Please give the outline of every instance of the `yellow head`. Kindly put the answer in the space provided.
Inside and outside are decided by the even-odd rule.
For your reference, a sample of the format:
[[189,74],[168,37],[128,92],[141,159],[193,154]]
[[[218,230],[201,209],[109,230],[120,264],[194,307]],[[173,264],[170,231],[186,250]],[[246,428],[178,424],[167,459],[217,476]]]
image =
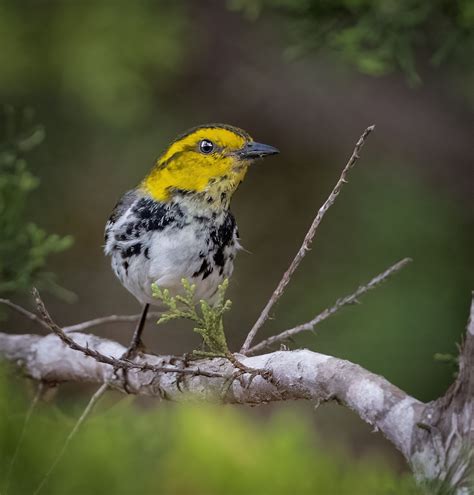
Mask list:
[[195,194],[212,207],[220,207],[228,205],[230,198],[244,178],[249,165],[253,160],[272,154],[279,153],[277,149],[270,146],[257,143],[243,130],[225,124],[210,124],[197,127],[190,130],[176,139],[158,160],[150,173],[141,184],[141,189],[158,201],[168,201],[176,194]]

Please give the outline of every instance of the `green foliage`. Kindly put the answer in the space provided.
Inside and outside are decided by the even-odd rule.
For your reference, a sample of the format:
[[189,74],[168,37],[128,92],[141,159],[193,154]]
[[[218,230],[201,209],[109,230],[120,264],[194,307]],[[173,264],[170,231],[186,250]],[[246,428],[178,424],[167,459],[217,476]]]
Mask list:
[[474,47],[474,4],[468,0],[436,0],[428,2],[421,0],[383,0],[379,1],[359,0],[346,0],[332,1],[308,0],[297,2],[290,0],[232,0],[228,3],[233,9],[242,11],[251,18],[257,18],[264,8],[275,11],[287,25],[289,38],[288,55],[292,57],[324,48],[339,53],[343,59],[357,66],[360,71],[375,76],[386,74],[398,69],[406,74],[410,83],[415,84],[420,83],[419,68],[427,62],[435,67],[443,63],[457,66],[458,71],[472,73],[472,51]]
[[[114,404],[112,395],[107,395],[93,416],[84,424],[42,492],[49,495],[91,495],[109,493],[116,495],[136,493],[143,495],[161,494],[166,495],[276,494],[405,495],[417,493],[410,477],[397,475],[376,458],[351,459],[348,455],[328,450],[315,435],[312,425],[302,413],[275,413],[267,419],[250,418],[247,410],[241,408],[191,404],[163,404],[158,408],[139,408],[126,399]],[[58,452],[80,411],[79,404],[72,410],[69,404],[60,403],[56,408],[51,403],[39,405],[27,427],[12,473],[8,495],[33,493]],[[4,494],[5,472],[17,445],[28,403],[24,393],[24,381],[8,379],[4,367],[0,372],[0,492]]]
[[452,371],[453,378],[456,378],[459,372],[459,356],[448,353],[434,353],[434,360],[438,362],[449,366]]
[[72,244],[72,238],[68,236],[62,237],[55,234],[49,234],[29,220],[31,213],[28,209],[28,200],[31,193],[39,185],[39,181],[28,168],[25,155],[39,145],[44,140],[44,129],[38,125],[33,125],[31,112],[16,113],[12,108],[6,107],[5,112],[5,131],[0,137],[0,295],[9,295],[29,291],[33,285],[51,290],[62,295],[70,294],[56,284],[53,275],[44,270],[47,259],[51,254],[63,251]]
[[[192,2],[174,2],[158,0],[88,2],[55,0],[40,3],[34,0],[0,0],[0,46],[9,46],[8,50],[0,51],[0,86],[6,94],[31,97],[31,79],[35,80],[34,91],[41,95],[54,92],[56,98],[69,104],[72,112],[82,111],[92,119],[112,127],[123,128],[155,118],[157,111],[163,111],[170,96],[181,83],[179,77],[188,77],[196,60],[195,48],[206,44],[206,35],[193,17]],[[474,8],[470,0],[382,0],[378,1],[358,0],[227,0],[228,6],[252,19],[264,19],[267,12],[275,12],[275,30],[286,33],[286,55],[290,58],[322,49],[329,51],[368,74],[379,75],[402,69],[414,85],[420,81],[419,67],[427,64],[453,67],[456,76],[473,75],[471,59],[473,40]],[[172,97],[174,111],[177,103]],[[222,14],[215,17],[220,23]]]
[[219,355],[224,356],[229,353],[224,331],[223,322],[223,314],[231,309],[231,301],[225,299],[225,295],[228,285],[227,278],[218,288],[216,302],[211,306],[206,300],[199,300],[199,312],[195,303],[195,292],[196,286],[192,284],[186,279],[182,279],[182,283],[184,290],[184,295],[177,295],[172,297],[167,289],[162,290],[155,284],[152,285],[153,296],[161,301],[168,309],[163,313],[158,321],[158,325],[176,319],[185,319],[193,321],[197,325],[193,330],[203,338],[203,343],[207,351],[195,351],[194,353],[201,356],[212,356]]
[[[35,74],[34,90],[54,91],[56,102],[62,98],[70,98],[95,120],[117,127],[126,127],[151,115],[156,116],[157,109],[154,99],[156,92],[169,90],[183,57],[183,45],[186,39],[185,27],[187,20],[178,2],[170,2],[166,0],[143,0],[132,2],[125,0],[94,2],[51,0],[40,4],[34,0],[26,0],[20,3],[15,0],[0,0],[0,45],[11,47],[0,52],[0,87],[14,94],[26,88],[31,98],[31,75]],[[57,84],[58,78],[61,82],[59,89]]]

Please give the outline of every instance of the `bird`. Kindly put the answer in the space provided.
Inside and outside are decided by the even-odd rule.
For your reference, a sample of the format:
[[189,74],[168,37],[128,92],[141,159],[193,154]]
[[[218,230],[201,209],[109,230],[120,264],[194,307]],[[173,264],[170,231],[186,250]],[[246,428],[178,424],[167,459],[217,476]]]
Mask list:
[[207,124],[192,128],[174,139],[138,186],[124,194],[114,208],[105,226],[105,254],[110,256],[113,271],[121,283],[142,305],[141,317],[136,326],[126,356],[131,358],[144,349],[142,335],[149,307],[161,304],[152,295],[152,284],[167,290],[172,296],[183,292],[183,278],[195,285],[195,300],[205,300],[211,305],[215,301],[219,285],[232,274],[235,255],[240,248],[238,227],[229,206],[233,195],[245,177],[250,165],[258,159],[279,153],[278,148],[257,142],[244,130],[227,124]]

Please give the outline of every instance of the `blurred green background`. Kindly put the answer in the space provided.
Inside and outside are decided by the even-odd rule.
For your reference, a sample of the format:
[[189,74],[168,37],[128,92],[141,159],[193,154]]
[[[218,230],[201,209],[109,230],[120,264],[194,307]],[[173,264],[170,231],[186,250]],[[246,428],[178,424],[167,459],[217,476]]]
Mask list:
[[[432,359],[435,353],[454,353],[465,326],[472,286],[473,194],[472,144],[474,3],[467,1],[384,1],[342,0],[332,2],[275,0],[189,1],[0,0],[0,101],[19,109],[30,108],[46,131],[46,140],[27,154],[28,171],[39,179],[22,215],[1,232],[4,240],[25,228],[25,220],[57,234],[74,236],[74,246],[48,258],[47,270],[57,276],[41,278],[45,285],[59,284],[72,293],[55,290],[44,298],[57,323],[68,324],[103,315],[138,312],[139,306],[114,277],[102,252],[104,224],[117,199],[143,177],[168,142],[185,129],[205,122],[226,122],[246,129],[257,140],[279,147],[281,156],[255,165],[232,201],[244,248],[238,257],[229,295],[235,305],[225,321],[230,348],[237,350],[299,246],[315,213],[327,196],[362,131],[370,124],[377,124],[344,191],[321,225],[313,247],[260,337],[271,334],[307,320],[403,256],[411,256],[415,262],[381,288],[321,325],[316,335],[300,336],[294,344],[355,361],[426,402],[440,396],[451,382],[453,369]],[[136,476],[142,493],[229,493],[268,492],[357,493],[349,487],[360,482],[361,493],[401,493],[401,488],[386,488],[407,468],[392,446],[345,409],[330,404],[314,413],[308,405],[272,405],[250,411],[246,408],[179,408],[147,402],[129,403],[107,404],[78,437],[52,479],[49,493],[93,493],[116,477],[115,493],[131,493],[124,476],[124,462]],[[91,392],[91,387],[62,387],[52,404],[42,407],[27,434],[17,462],[29,469],[12,472],[11,490],[29,494]],[[10,460],[25,411],[22,400],[8,401],[21,387],[8,374],[2,394],[1,434],[2,466]],[[199,343],[187,325],[179,324],[156,328],[149,324],[145,342],[158,353],[184,353]],[[9,267],[20,264],[19,251],[10,244],[2,250],[0,290],[27,306],[29,278],[14,288],[8,279]],[[4,311],[1,330],[18,332],[39,331],[30,323]],[[118,325],[96,329],[96,333],[126,343],[133,329]],[[187,483],[177,474],[188,456],[199,459]],[[325,475],[344,472],[337,487],[325,484]],[[4,194],[2,215],[6,216],[12,205]],[[266,456],[279,456],[276,469]],[[95,471],[105,458],[108,469]],[[45,448],[42,435],[54,438]],[[159,472],[164,485],[154,485]]]

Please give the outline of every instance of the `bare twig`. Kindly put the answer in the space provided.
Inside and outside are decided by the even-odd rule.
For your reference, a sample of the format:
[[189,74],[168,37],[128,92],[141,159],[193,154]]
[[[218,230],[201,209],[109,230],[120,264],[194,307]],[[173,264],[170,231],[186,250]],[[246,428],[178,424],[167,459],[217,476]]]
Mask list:
[[[472,448],[473,441],[471,367],[468,356],[473,356],[472,347],[474,307],[473,303],[465,341],[460,358],[460,370],[457,378],[444,396],[424,404],[411,397],[384,379],[348,361],[306,350],[279,352],[251,357],[236,356],[242,365],[242,373],[251,368],[271,371],[276,387],[260,376],[240,380],[239,374],[228,360],[203,360],[199,363],[203,371],[222,372],[221,378],[207,378],[203,376],[186,376],[184,380],[188,394],[184,394],[176,375],[158,372],[152,376],[138,372],[134,376],[133,388],[135,394],[180,401],[187,400],[190,393],[195,399],[218,400],[226,403],[259,404],[274,401],[303,399],[318,403],[335,400],[353,410],[364,420],[381,431],[405,456],[418,479],[431,483],[441,482],[458,487],[467,486],[466,476],[471,458],[466,452],[466,446]],[[80,352],[74,352],[53,334],[43,337],[36,335],[10,335],[0,332],[0,356],[22,366],[26,374],[40,380],[59,382],[67,381],[103,383],[108,377],[106,367]],[[102,353],[119,357],[123,352],[123,347],[114,342],[77,332],[74,337],[82,343],[86,342]],[[143,360],[152,364],[171,361],[172,357],[143,355]]]
[[367,292],[375,288],[392,275],[399,271],[412,260],[409,258],[405,258],[390,267],[386,270],[375,277],[366,284],[361,286],[353,293],[337,300],[334,305],[326,309],[311,320],[305,323],[284,331],[279,334],[269,338],[248,349],[247,353],[252,354],[262,350],[277,342],[286,340],[302,332],[312,330],[317,325],[335,313],[344,306],[356,303],[358,302],[358,298]]
[[277,287],[259,317],[250,331],[240,351],[243,355],[248,351],[258,331],[268,318],[271,310],[274,305],[282,295],[292,276],[306,254],[312,242],[318,227],[327,211],[334,203],[337,198],[344,183],[347,183],[347,176],[349,171],[354,165],[359,157],[359,153],[368,135],[374,130],[375,126],[373,125],[365,130],[357,142],[350,158],[343,170],[339,179],[325,202],[319,210],[310,227],[298,252],[287,270],[284,274]]
[[14,453],[10,461],[5,479],[4,495],[7,495],[8,490],[9,486],[11,473],[15,464],[23,442],[28,425],[35,409],[38,403],[43,392],[44,384],[41,380],[38,384],[37,390],[32,400],[25,416],[22,428]]
[[60,451],[52,464],[35,491],[34,495],[38,494],[47,482],[66,451],[69,444],[86,418],[89,416],[96,404],[108,389],[108,383],[104,383],[94,394],[89,401],[86,407],[70,432],[67,437]]
[[157,366],[146,363],[138,363],[125,359],[119,359],[109,356],[104,355],[96,350],[80,344],[75,341],[67,334],[53,321],[46,308],[41,298],[37,289],[33,289],[33,294],[39,312],[42,318],[50,330],[54,333],[71,349],[82,352],[85,355],[94,359],[98,362],[110,365],[116,368],[127,370],[151,371],[157,373],[159,372],[183,374],[196,376],[200,375],[208,377],[223,377],[218,373],[203,372],[198,368],[179,368],[163,366]]
[[18,313],[35,322],[41,325],[44,329],[50,330],[48,325],[39,317],[35,314],[16,304],[7,299],[0,299],[0,303],[9,307]]
[[[74,342],[71,338],[65,339],[59,334],[69,332],[78,332],[99,325],[112,322],[133,322],[143,317],[142,314],[119,316],[114,315],[95,319],[61,329],[55,325],[47,311],[37,291],[34,291],[36,302],[47,323],[48,327],[62,339],[65,343],[71,347],[71,343]],[[35,495],[39,493],[48,480],[65,453],[72,439],[76,434],[80,427],[91,413],[95,405],[100,399],[109,390],[109,383],[105,382],[94,393],[68,435],[59,453],[54,460],[35,492]],[[74,347],[87,355],[91,355],[84,350],[90,350],[88,347],[84,348],[75,342]],[[127,352],[121,355],[121,360],[125,359]],[[157,316],[157,313],[148,315],[150,317]],[[101,358],[109,358],[102,354]]]
[[[63,332],[81,332],[87,329],[109,323],[134,322],[138,321],[141,316],[141,312],[140,314],[128,315],[113,315],[102,317],[96,318],[91,320],[68,326],[63,327]],[[147,319],[158,318],[161,314],[158,312],[152,312],[147,315]]]
[[[134,322],[139,320],[141,316],[141,312],[140,314],[128,315],[111,315],[103,317],[100,317],[83,322],[63,327],[63,332],[80,332],[90,328],[110,323]],[[18,313],[37,323],[49,331],[51,331],[49,325],[41,319],[38,315],[7,299],[0,298],[0,303],[9,307]],[[158,312],[152,312],[148,314],[147,319],[158,318],[161,314]]]
[[[356,411],[362,419],[377,427],[409,458],[412,447],[412,431],[420,420],[424,405],[384,379],[353,363],[340,359],[305,350],[275,352],[252,357],[236,356],[247,369],[264,369],[270,371],[278,387],[274,386],[261,376],[242,380],[236,379],[226,388],[230,378],[237,374],[234,366],[226,359],[206,359],[199,362],[204,371],[222,371],[222,378],[212,378],[187,376],[185,382],[187,394],[184,394],[176,377],[168,373],[158,373],[152,377],[139,373],[134,376],[133,388],[135,394],[149,396],[174,401],[187,401],[190,395],[197,400],[218,400],[225,403],[254,404],[301,399],[316,402],[336,400]],[[44,337],[33,335],[9,335],[0,332],[0,356],[22,365],[26,374],[41,379],[59,381],[104,383],[104,365],[78,352],[73,353],[58,339],[50,335]],[[120,355],[123,349],[115,342],[96,337],[91,343],[95,348],[114,355]],[[143,359],[151,363],[156,362],[156,356],[144,355]],[[83,341],[88,338],[87,334],[76,334]],[[404,427],[403,434],[400,433],[400,425]]]

